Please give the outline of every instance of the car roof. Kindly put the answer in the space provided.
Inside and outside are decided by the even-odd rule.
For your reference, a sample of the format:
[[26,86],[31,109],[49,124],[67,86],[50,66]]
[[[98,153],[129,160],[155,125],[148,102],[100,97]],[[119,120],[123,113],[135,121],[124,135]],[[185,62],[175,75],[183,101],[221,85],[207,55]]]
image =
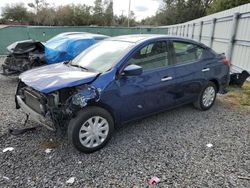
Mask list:
[[85,37],[100,38],[107,38],[110,36],[98,34],[85,32],[63,32],[65,33],[61,33],[58,35],[70,37],[72,38],[73,37],[82,37],[80,36]]
[[107,40],[120,41],[135,43],[141,43],[148,40],[158,39],[162,38],[169,39],[179,40],[196,44],[204,46],[203,44],[188,38],[181,37],[172,35],[152,34],[134,34],[130,35],[124,35],[115,37],[111,37]]

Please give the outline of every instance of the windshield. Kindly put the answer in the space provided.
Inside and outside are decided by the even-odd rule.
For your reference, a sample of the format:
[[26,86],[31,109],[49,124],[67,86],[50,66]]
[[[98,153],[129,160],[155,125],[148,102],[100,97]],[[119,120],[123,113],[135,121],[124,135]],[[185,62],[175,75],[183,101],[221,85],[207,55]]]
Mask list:
[[133,45],[133,43],[120,41],[104,41],[100,42],[88,49],[83,52],[74,59],[72,60],[71,65],[79,66],[81,67],[99,72],[105,72],[111,69],[114,64],[118,61],[121,56],[125,54],[129,48]]

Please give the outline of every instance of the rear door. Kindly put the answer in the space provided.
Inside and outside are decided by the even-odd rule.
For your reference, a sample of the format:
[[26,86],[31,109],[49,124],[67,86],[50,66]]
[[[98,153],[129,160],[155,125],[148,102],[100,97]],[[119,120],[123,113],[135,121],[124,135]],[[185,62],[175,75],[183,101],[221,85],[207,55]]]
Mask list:
[[175,70],[176,92],[176,100],[177,104],[179,104],[191,102],[195,100],[200,92],[205,81],[205,79],[203,71],[204,66],[202,61],[203,57],[203,53],[204,49],[199,46],[192,43],[189,43],[185,41],[177,40],[173,40],[172,42],[173,56],[175,63]]
[[156,41],[142,47],[135,53],[130,58],[127,63],[127,65],[131,64],[135,64],[140,66],[144,69],[142,75],[138,76],[123,76],[116,82],[119,86],[119,93],[123,104],[122,106],[126,109],[125,113],[121,114],[122,121],[125,121],[138,118],[158,111],[168,106],[173,106],[175,103],[174,97],[175,98],[174,88],[175,84],[174,75],[174,70],[171,62],[169,58],[169,47],[167,41]]
[[204,52],[204,56],[202,64],[203,66],[202,70],[204,74],[206,80],[216,80],[216,84],[217,83],[220,85],[224,85],[224,86],[228,84],[230,78],[229,71],[230,73],[230,68],[228,64],[225,64],[224,58],[226,58],[222,55],[218,55],[213,52],[209,49],[206,49]]

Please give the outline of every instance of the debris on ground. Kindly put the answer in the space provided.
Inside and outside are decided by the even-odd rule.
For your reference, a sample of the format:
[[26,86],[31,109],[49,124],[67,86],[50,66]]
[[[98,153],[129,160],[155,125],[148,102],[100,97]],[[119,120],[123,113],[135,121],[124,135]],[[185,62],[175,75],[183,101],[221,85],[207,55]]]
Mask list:
[[250,180],[250,176],[238,176],[239,179]]
[[130,188],[140,188],[138,185],[134,185]]
[[47,154],[51,152],[53,150],[49,148],[47,148],[46,150],[45,148],[45,153],[47,153]]
[[152,177],[152,178],[148,180],[148,184],[150,185],[154,185],[160,182],[160,179],[157,177]]
[[75,177],[73,177],[69,178],[66,182],[66,184],[73,184],[75,180]]
[[10,181],[10,178],[6,176],[3,176],[3,179],[7,181]]
[[29,131],[33,131],[42,126],[33,126],[35,127],[23,128],[18,129],[16,128],[9,128],[8,130],[9,134],[16,136],[19,135],[23,134]]
[[243,71],[240,73],[234,73],[230,75],[230,83],[228,84],[233,85],[238,87],[242,87],[242,86],[247,79],[250,75],[247,71],[243,70],[245,71]]
[[8,151],[13,151],[15,149],[12,147],[8,147],[4,149],[3,148],[3,153],[7,152]]
[[58,141],[51,139],[48,141],[44,141],[41,143],[40,144],[40,148],[43,149],[47,149],[48,148],[53,149],[57,148],[60,144]]
[[213,147],[213,144],[209,143],[205,146],[207,146],[209,148]]

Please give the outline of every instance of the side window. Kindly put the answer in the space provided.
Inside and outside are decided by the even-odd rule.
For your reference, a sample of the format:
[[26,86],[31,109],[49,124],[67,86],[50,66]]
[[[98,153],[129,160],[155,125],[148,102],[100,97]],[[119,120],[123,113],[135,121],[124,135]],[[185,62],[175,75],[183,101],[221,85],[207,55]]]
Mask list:
[[160,67],[167,66],[168,64],[168,52],[167,43],[164,41],[157,41],[159,42],[152,43],[146,46],[141,49],[136,53],[135,53],[129,61],[129,64],[135,64],[140,66],[144,69],[142,70],[149,70],[154,69]]
[[173,45],[176,57],[176,62],[177,64],[181,64],[189,62],[196,61],[202,58],[204,49],[194,44],[183,42],[173,42]]

